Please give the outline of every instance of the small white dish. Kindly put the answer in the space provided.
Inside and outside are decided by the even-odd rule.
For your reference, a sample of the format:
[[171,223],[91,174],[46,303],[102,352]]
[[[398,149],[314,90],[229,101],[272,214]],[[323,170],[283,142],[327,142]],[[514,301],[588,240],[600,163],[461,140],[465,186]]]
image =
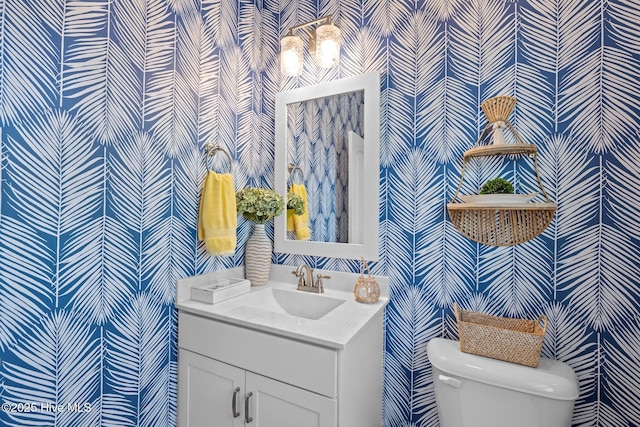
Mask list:
[[537,194],[536,191],[528,194],[495,194],[473,195],[459,195],[463,202],[468,203],[502,203],[511,204],[526,203],[531,201]]

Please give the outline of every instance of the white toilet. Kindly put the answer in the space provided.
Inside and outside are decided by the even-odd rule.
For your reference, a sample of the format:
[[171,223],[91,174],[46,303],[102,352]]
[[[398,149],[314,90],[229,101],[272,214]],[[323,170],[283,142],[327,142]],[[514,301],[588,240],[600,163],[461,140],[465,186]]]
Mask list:
[[566,363],[541,357],[538,369],[460,352],[459,342],[435,337],[427,344],[427,352],[432,367],[436,398],[441,427],[571,427],[574,402],[579,393],[578,383],[574,372]]

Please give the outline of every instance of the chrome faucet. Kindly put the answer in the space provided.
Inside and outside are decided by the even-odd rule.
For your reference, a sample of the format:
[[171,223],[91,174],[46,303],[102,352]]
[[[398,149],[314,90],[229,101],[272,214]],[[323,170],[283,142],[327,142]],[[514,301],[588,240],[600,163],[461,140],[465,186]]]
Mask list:
[[324,293],[324,289],[322,279],[330,279],[330,276],[318,274],[316,282],[314,284],[313,275],[313,270],[307,264],[302,264],[297,267],[295,271],[292,271],[292,274],[298,278],[298,283],[297,290],[307,291],[311,292],[320,293]]

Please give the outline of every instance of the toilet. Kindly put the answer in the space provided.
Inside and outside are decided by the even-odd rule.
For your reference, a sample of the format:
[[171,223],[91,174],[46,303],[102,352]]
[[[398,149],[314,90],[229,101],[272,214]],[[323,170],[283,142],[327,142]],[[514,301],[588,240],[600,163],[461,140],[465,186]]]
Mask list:
[[574,372],[566,363],[541,357],[538,368],[534,368],[460,352],[460,342],[439,338],[430,340],[427,346],[427,354],[432,367],[433,379],[440,423],[440,427],[571,427],[574,403],[579,393],[579,386]]

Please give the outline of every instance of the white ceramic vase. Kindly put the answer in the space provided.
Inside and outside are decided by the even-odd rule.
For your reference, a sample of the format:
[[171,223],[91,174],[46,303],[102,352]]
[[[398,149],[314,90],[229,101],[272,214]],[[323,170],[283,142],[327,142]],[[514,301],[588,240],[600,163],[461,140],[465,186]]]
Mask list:
[[266,284],[269,278],[272,250],[272,245],[271,241],[266,234],[264,224],[254,224],[254,229],[245,246],[245,277],[250,281],[252,286],[262,286]]

